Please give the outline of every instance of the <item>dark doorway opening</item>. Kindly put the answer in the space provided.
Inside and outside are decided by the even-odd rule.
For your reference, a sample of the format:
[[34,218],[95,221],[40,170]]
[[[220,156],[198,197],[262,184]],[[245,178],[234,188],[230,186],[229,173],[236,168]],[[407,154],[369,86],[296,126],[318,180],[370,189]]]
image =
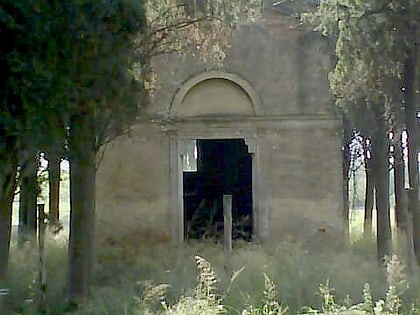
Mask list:
[[244,139],[224,139],[210,140],[198,139],[195,143],[195,170],[183,172],[184,223],[185,229],[184,234],[186,239],[216,238],[220,240],[223,236],[223,195],[228,193],[232,195],[233,239],[251,240],[253,215],[252,210],[252,158],[245,143]]

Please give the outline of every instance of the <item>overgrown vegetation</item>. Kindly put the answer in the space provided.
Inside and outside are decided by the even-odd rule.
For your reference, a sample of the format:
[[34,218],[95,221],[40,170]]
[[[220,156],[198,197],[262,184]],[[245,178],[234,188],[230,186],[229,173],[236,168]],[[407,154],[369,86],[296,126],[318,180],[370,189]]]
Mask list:
[[[198,242],[182,248],[153,247],[132,245],[124,248],[111,247],[98,249],[97,266],[89,299],[73,314],[232,314],[253,315],[313,313],[346,314],[418,314],[420,302],[420,284],[419,277],[404,269],[403,265],[394,257],[390,259],[386,269],[378,267],[373,243],[359,242],[344,250],[323,252],[305,249],[304,244],[282,243],[272,247],[247,244],[237,244],[232,259],[233,272],[225,271],[223,253],[220,244]],[[6,314],[37,314],[36,296],[37,254],[31,247],[22,251],[12,250],[10,275],[8,281],[10,295],[5,300]],[[47,246],[47,314],[62,314],[67,312],[65,301],[65,285],[66,243],[50,239]]]
[[[39,151],[68,156],[72,163],[72,231],[68,244],[50,240],[47,255],[47,314],[68,313],[66,297],[75,302],[82,301],[92,281],[89,299],[80,305],[77,314],[281,314],[312,313],[419,314],[419,277],[411,270],[407,278],[411,280],[408,287],[403,268],[394,256],[388,260],[385,270],[380,269],[369,243],[356,243],[352,248],[338,252],[318,249],[314,252],[295,244],[283,243],[271,248],[245,244],[236,248],[231,264],[237,272],[225,271],[222,250],[214,244],[201,244],[171,251],[166,248],[99,248],[93,260],[95,175],[100,148],[118,134],[124,133],[136,120],[148,100],[147,92],[153,90],[155,81],[151,58],[157,55],[175,52],[183,55],[191,44],[200,48],[197,55],[206,60],[213,56],[216,68],[224,58],[229,36],[240,18],[254,22],[260,13],[259,1],[216,1],[155,1],[18,1],[0,0],[0,73],[1,120],[0,128],[0,286],[10,288],[10,295],[5,300],[5,311],[14,314],[34,314],[38,312],[38,255],[33,248],[12,251],[10,274],[4,283],[8,267],[13,197],[17,186],[25,182],[23,178],[31,178],[31,184],[26,184],[32,204],[24,207],[22,225],[36,232],[36,168],[33,164]],[[419,189],[417,152],[418,144],[418,108],[414,105],[419,83],[417,44],[419,1],[365,1],[331,0],[322,2],[315,13],[305,17],[334,43],[336,64],[330,75],[331,90],[339,106],[352,122],[349,126],[359,128],[371,145],[363,154],[374,156],[375,186],[377,198],[377,256],[379,260],[392,251],[391,224],[389,205],[389,128],[395,136],[406,132],[409,138],[408,179],[409,190],[400,192],[409,201],[402,209],[409,209],[413,215],[414,228],[411,232],[405,227],[412,223],[408,219],[400,220],[420,262],[420,212],[417,198]],[[400,154],[395,160],[404,161],[398,135],[393,141]],[[348,167],[344,171],[344,186],[348,191]],[[91,281],[94,260],[97,268]],[[405,188],[403,175],[399,187]],[[402,167],[396,174],[405,174]]]

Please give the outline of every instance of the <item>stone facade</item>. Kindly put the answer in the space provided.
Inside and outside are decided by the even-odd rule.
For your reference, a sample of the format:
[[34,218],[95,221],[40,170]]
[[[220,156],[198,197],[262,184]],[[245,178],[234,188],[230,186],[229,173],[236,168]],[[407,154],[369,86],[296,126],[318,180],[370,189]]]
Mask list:
[[120,137],[107,147],[97,176],[97,228],[101,239],[116,239],[126,236],[140,240],[180,243],[184,241],[183,171],[182,161],[188,142],[197,139],[244,139],[252,159],[253,238],[258,241],[299,240],[312,239],[321,233],[335,238],[343,232],[342,205],[341,141],[341,120],[334,115],[328,88],[327,74],[331,66],[328,48],[323,39],[313,32],[291,29],[280,23],[274,24],[266,20],[258,25],[243,25],[233,36],[223,69],[212,69],[211,65],[195,60],[171,55],[152,61],[159,75],[160,88],[144,112],[142,122],[132,128],[130,135]]

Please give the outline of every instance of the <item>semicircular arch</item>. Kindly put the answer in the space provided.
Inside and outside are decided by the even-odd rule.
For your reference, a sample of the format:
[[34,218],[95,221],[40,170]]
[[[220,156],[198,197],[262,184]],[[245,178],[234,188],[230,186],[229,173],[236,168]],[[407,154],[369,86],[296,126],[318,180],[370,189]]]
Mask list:
[[235,74],[219,71],[206,71],[186,81],[178,90],[175,94],[170,107],[169,112],[170,117],[187,117],[215,115],[235,115],[256,116],[261,115],[261,104],[259,96],[249,82]]

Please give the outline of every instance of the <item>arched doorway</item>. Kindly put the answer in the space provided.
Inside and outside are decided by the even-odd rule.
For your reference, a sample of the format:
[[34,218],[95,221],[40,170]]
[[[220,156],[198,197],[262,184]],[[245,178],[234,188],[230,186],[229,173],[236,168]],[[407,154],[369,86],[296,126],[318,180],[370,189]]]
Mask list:
[[[234,238],[264,240],[268,238],[268,218],[265,207],[259,207],[259,185],[258,132],[252,121],[260,114],[259,99],[249,83],[233,74],[213,71],[201,74],[185,83],[174,97],[170,110],[168,127],[170,139],[170,190],[172,230],[172,237],[175,243],[181,243],[187,238],[200,238],[205,235],[216,236],[220,231],[222,210],[221,199],[223,194],[233,194]],[[185,161],[192,161],[191,153],[192,141],[197,145],[196,168],[192,170],[185,169]],[[196,224],[194,216],[199,218],[200,223]]]

